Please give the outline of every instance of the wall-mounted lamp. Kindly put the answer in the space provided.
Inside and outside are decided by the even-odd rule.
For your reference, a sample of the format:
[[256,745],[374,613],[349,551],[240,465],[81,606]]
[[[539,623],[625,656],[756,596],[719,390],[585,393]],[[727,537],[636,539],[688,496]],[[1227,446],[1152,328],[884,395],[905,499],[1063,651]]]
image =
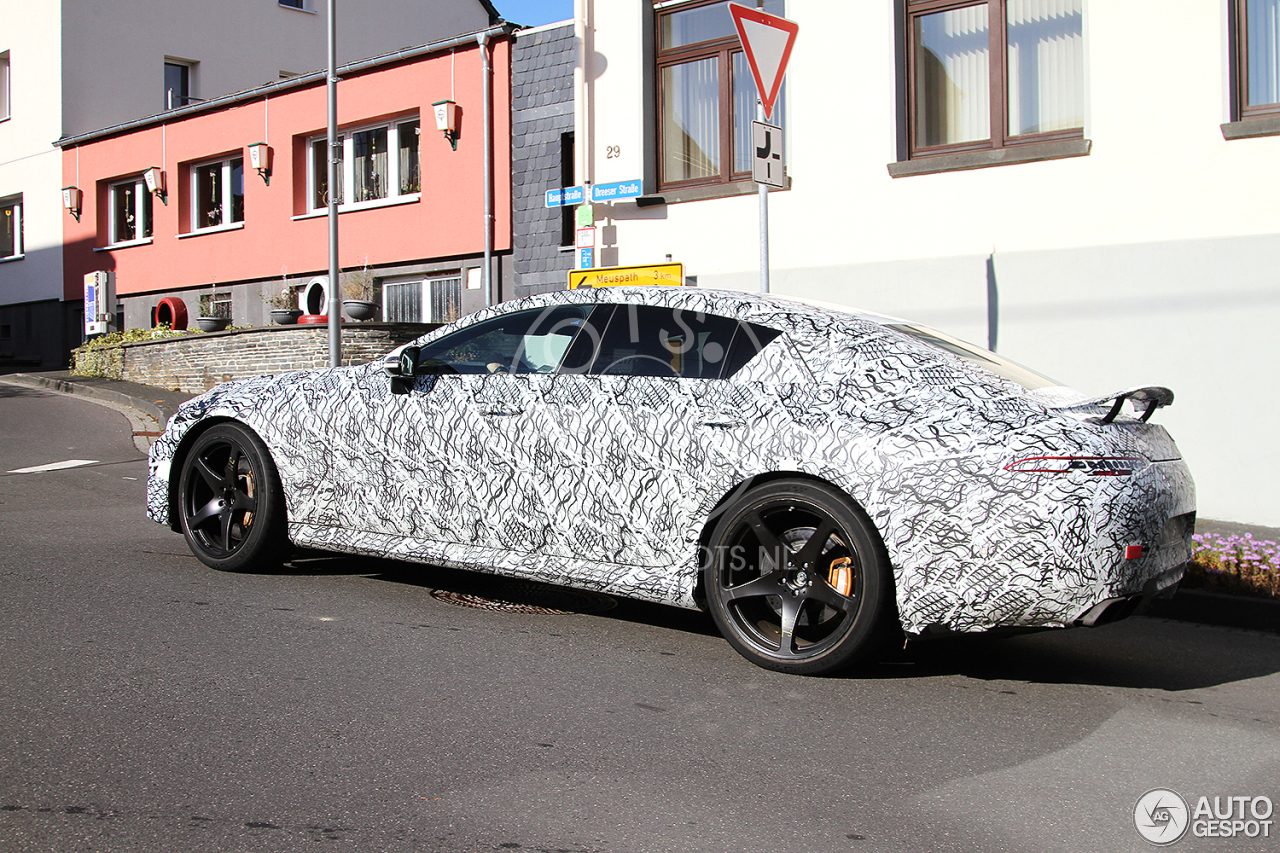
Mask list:
[[83,193],[78,187],[72,186],[62,188],[62,200],[64,208],[79,222],[82,205]]
[[158,195],[163,203],[167,206],[167,196],[165,188],[165,174],[160,167],[153,166],[146,169],[143,174],[144,181],[148,190],[155,195]]
[[250,164],[268,186],[271,172],[271,149],[265,141],[248,145]]
[[437,130],[442,131],[456,152],[458,134],[458,104],[451,100],[445,100],[433,104]]

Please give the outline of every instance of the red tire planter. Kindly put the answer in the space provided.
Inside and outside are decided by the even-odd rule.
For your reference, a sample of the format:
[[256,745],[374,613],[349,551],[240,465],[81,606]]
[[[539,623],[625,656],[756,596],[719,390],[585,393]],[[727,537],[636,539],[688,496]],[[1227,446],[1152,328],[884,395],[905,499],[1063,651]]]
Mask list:
[[178,297],[166,297],[159,302],[156,309],[156,324],[168,323],[171,329],[178,330],[184,330],[188,328],[188,311],[182,299]]

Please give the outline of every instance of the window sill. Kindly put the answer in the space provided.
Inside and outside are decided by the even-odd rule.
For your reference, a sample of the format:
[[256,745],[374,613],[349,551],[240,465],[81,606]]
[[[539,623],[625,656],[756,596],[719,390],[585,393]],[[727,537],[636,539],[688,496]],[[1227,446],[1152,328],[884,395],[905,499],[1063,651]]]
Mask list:
[[191,231],[175,235],[177,239],[184,239],[209,234],[240,230],[244,228],[244,222],[238,222],[227,225],[210,227]]
[[1253,138],[1280,135],[1280,114],[1254,117],[1232,122],[1225,123],[1220,126],[1224,139],[1228,141],[1239,139]]
[[[645,207],[660,204],[674,204],[757,194],[759,185],[751,180],[742,180],[729,183],[695,187],[675,188],[660,191],[656,194],[641,196],[634,200],[638,206]],[[770,188],[770,192],[788,191],[792,185],[789,177],[785,188]]]
[[[381,200],[347,205],[340,205],[338,209],[339,214],[343,214],[372,209],[376,209],[401,205],[418,203],[420,199],[420,192]],[[291,217],[293,221],[322,218],[329,214],[326,208]]]
[[1070,139],[1060,141],[1031,143],[1003,148],[928,156],[886,165],[889,173],[894,178],[926,174],[977,169],[1005,165],[1084,156],[1089,155],[1091,148],[1091,139]]
[[21,253],[0,258],[0,264],[22,260],[26,257],[24,253]]
[[96,247],[91,251],[98,252],[104,252],[119,249],[145,245],[149,245],[153,242],[153,238],[148,237],[140,240],[129,241],[111,244],[103,247]]

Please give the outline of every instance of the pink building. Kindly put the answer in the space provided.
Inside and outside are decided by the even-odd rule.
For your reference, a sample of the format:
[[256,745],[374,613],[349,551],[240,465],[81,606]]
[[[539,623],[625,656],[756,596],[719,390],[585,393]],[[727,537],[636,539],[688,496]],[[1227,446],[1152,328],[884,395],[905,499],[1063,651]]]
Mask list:
[[[317,295],[327,287],[328,254],[325,73],[317,72],[61,141],[65,194],[73,209],[67,210],[64,247],[65,299],[82,299],[86,273],[113,272],[118,315],[125,328],[150,327],[161,300],[181,299],[193,317],[200,297],[208,294],[241,325],[267,323],[269,308],[263,300],[289,287],[311,302],[311,312],[325,310]],[[484,31],[485,46],[475,33],[354,63],[338,69],[340,267],[346,272],[367,270],[381,309],[381,319],[394,322],[440,322],[510,296],[510,67],[512,27],[503,25]],[[492,248],[491,294],[482,291],[485,238],[485,110],[490,111]],[[444,100],[458,104],[454,139],[438,131],[433,105]],[[490,103],[484,103],[484,50],[489,55]]]

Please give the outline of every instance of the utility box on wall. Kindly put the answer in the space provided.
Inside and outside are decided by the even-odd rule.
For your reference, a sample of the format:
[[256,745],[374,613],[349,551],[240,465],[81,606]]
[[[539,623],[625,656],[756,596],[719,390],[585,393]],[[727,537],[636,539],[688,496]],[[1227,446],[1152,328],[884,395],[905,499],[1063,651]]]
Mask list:
[[115,321],[114,304],[114,274],[108,271],[97,271],[84,275],[84,302],[85,336],[106,334]]

